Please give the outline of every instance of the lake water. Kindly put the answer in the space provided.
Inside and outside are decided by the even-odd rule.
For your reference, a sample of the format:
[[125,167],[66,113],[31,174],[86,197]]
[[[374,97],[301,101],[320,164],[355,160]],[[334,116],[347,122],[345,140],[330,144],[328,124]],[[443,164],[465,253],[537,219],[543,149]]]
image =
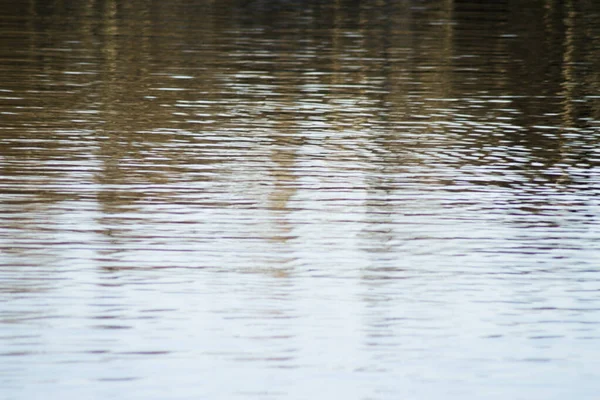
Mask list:
[[390,399],[596,400],[600,391],[600,2],[593,0],[370,0],[175,0],[160,2],[137,0],[7,0],[0,3],[0,399],[309,399],[386,400]]

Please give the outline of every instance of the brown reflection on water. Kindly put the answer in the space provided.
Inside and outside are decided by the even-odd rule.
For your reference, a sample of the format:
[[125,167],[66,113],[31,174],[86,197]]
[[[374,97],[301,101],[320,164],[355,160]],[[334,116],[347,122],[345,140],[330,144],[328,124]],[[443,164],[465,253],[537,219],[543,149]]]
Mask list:
[[[6,202],[33,203],[32,207],[74,200],[98,201],[103,215],[117,214],[161,201],[181,201],[181,184],[203,182],[207,191],[214,180],[244,180],[242,170],[257,170],[256,180],[268,179],[269,207],[283,216],[300,184],[302,158],[354,163],[354,168],[393,174],[418,166],[439,165],[452,169],[498,165],[530,180],[569,186],[597,165],[596,147],[599,114],[598,37],[592,2],[535,1],[522,8],[503,1],[488,4],[470,0],[413,2],[311,2],[302,6],[281,2],[173,2],[157,5],[135,2],[106,1],[5,3],[6,22],[3,35],[1,100],[3,194],[11,197]],[[421,175],[420,182],[454,186],[456,179],[443,172]],[[282,238],[292,236],[292,226],[281,216]],[[478,183],[512,187],[520,182],[497,180]],[[582,167],[575,177],[569,169],[575,162]],[[228,206],[227,201],[213,199],[212,206]]]
[[[433,160],[426,154],[433,149],[480,153],[480,158],[454,157],[450,161],[452,167],[493,164],[490,147],[523,147],[528,160],[541,168],[525,166],[527,179],[548,179],[560,185],[574,181],[567,172],[546,174],[553,165],[572,164],[574,156],[584,169],[597,166],[594,149],[599,116],[598,31],[591,16],[596,7],[591,1],[533,1],[523,8],[501,1],[487,4],[471,0],[413,2],[310,2],[302,6],[281,2],[173,2],[157,5],[134,1],[125,3],[108,1],[5,3],[5,20],[2,53],[2,167],[4,179],[24,181],[23,186],[4,183],[1,190],[15,201],[32,197],[43,203],[96,198],[106,214],[117,212],[147,202],[173,200],[178,194],[162,186],[179,182],[222,179],[222,174],[239,174],[235,166],[271,154],[273,189],[270,195],[272,209],[285,209],[297,186],[299,150],[310,145],[325,148],[328,160],[355,160],[395,171],[402,165],[426,164]],[[452,183],[451,178],[422,176],[424,182]],[[269,143],[270,151],[253,145],[253,141]],[[514,163],[513,169],[520,171],[524,163]]]

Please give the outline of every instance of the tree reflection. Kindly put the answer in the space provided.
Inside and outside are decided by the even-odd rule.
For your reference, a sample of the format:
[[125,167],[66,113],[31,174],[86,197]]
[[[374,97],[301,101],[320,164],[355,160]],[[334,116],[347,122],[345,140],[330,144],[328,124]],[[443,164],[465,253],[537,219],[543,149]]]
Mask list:
[[[584,180],[597,163],[592,150],[598,139],[600,73],[594,68],[599,62],[598,2],[549,0],[480,2],[475,0],[381,1],[371,2],[350,0],[294,2],[269,0],[183,1],[162,2],[102,0],[44,2],[2,2],[0,11],[12,17],[2,27],[2,130],[0,134],[4,194],[50,203],[95,198],[106,215],[142,208],[146,204],[182,202],[189,187],[205,190],[209,195],[223,189],[245,204],[280,210],[281,238],[293,236],[293,227],[285,215],[301,183],[299,165],[324,158],[323,164],[335,170],[340,165],[368,177],[366,190],[380,196],[379,182],[388,182],[392,196],[395,177],[419,168],[404,185],[493,185],[535,188],[537,184],[571,185]],[[215,195],[205,203],[220,207],[231,206],[230,200]],[[479,182],[475,172],[485,168],[500,171]],[[18,188],[7,178],[29,180]]]

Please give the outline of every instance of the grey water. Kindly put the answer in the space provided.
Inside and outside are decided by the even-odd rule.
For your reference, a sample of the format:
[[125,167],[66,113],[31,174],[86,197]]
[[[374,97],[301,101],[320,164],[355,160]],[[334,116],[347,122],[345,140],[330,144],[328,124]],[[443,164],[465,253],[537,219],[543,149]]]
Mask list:
[[172,0],[164,2],[139,0],[5,0],[0,3],[0,399],[357,399],[509,399],[514,400],[597,399],[600,392],[600,3],[594,0],[303,0]]

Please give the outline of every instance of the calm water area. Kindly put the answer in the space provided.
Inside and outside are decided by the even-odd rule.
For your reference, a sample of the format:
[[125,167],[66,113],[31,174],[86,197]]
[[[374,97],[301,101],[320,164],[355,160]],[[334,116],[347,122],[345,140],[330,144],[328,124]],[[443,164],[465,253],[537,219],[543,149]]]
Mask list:
[[0,399],[33,399],[432,400],[597,400],[600,395],[600,1],[592,0],[0,0]]

